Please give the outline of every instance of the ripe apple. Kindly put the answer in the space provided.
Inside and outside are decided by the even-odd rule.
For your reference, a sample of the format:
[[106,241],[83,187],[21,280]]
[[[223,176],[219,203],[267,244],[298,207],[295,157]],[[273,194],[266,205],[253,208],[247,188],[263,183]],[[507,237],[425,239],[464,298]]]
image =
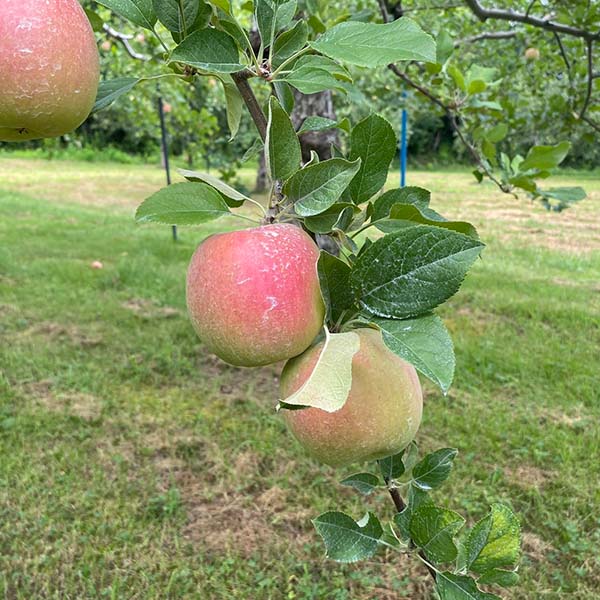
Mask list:
[[85,14],[77,0],[0,0],[0,141],[19,141],[60,136],[73,130],[83,122],[90,112],[96,97],[99,79],[99,58],[93,31]]
[[289,224],[273,224],[249,229],[214,235],[202,242],[193,256],[187,273],[187,305],[192,322],[200,338],[212,352],[228,363],[239,366],[261,366],[290,358],[303,352],[316,337],[323,325],[324,315],[324,304],[321,296],[316,264],[319,257],[319,250],[310,237],[300,228]]
[[[397,453],[406,447],[414,437],[421,422],[423,401],[420,383],[415,368],[390,351],[385,345],[380,331],[366,328],[354,331],[359,335],[360,347],[352,361],[352,381],[349,397],[341,409],[332,413],[313,407],[282,411],[284,418],[293,434],[304,448],[316,459],[331,466],[345,466],[351,463],[377,460]],[[322,343],[310,348],[300,356],[292,359],[285,365],[280,382],[280,397],[285,399],[297,391],[311,375],[323,347]]]
[[112,43],[108,40],[104,40],[100,45],[100,48],[105,52],[106,52],[110,51],[112,47]]
[[525,55],[526,60],[532,61],[536,60],[536,61],[540,59],[540,50],[534,47],[530,47],[525,50],[524,56]]

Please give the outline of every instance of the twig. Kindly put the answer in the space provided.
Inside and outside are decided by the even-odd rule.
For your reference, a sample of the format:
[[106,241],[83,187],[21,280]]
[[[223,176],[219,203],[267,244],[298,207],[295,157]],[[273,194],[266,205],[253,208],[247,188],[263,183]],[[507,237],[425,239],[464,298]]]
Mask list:
[[594,129],[599,132],[600,132],[600,124],[595,123],[593,120],[588,117],[585,116],[580,118],[582,120],[588,124]]
[[256,126],[263,143],[266,139],[267,131],[267,119],[248,81],[253,75],[252,71],[245,70],[232,74],[232,77],[245,103]]
[[531,1],[526,11],[525,15],[528,17],[534,5],[536,4],[537,0],[531,0]]
[[428,90],[422,86],[415,82],[405,73],[394,64],[391,64],[387,67],[395,74],[411,87],[415,89],[428,98],[430,101],[446,111],[450,109],[450,106],[447,105]]
[[570,75],[571,64],[566,54],[566,52],[564,46],[561,39],[557,32],[554,32],[554,35],[559,47],[560,53]]
[[463,44],[473,43],[479,41],[491,39],[495,40],[502,39],[508,39],[516,37],[518,34],[518,32],[513,30],[514,31],[505,31],[487,32],[477,35],[458,40],[454,42],[454,46],[457,47]]
[[593,44],[592,40],[587,40],[587,55],[588,69],[587,88],[586,97],[582,108],[578,116],[578,119],[582,119],[584,117],[590,103],[593,87]]
[[[406,505],[400,494],[398,489],[390,485],[390,481],[386,477],[385,481],[393,501],[396,509],[398,513],[402,512],[406,509]],[[423,560],[432,578],[436,581],[436,571],[429,564],[424,552],[421,549],[418,553]]]
[[103,29],[107,34],[108,36],[113,38],[120,42],[131,57],[137,60],[145,61],[149,61],[151,57],[137,52],[134,50],[128,40],[134,39],[132,35],[125,34],[113,29],[109,24],[103,23]]
[[595,40],[600,39],[600,32],[593,32],[555,22],[548,18],[540,18],[517,12],[512,10],[486,9],[480,4],[478,0],[465,0],[465,3],[478,18],[482,21],[489,19],[493,19],[524,23],[539,28],[580,38],[587,40]]

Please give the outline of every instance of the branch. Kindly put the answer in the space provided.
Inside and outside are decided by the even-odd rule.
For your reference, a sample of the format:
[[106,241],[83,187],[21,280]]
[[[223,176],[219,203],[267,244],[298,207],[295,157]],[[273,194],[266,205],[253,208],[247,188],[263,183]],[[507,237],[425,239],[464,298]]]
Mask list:
[[592,40],[587,40],[587,53],[588,71],[587,88],[586,97],[582,108],[578,116],[578,119],[582,119],[584,117],[590,103],[593,87],[593,44]]
[[467,44],[490,39],[494,40],[501,39],[507,39],[516,37],[519,33],[516,31],[498,31],[494,32],[487,32],[455,41],[453,46],[457,47],[463,44]]
[[554,35],[557,42],[558,43],[561,55],[569,73],[570,75],[570,71],[571,67],[570,62],[567,57],[565,49],[561,39],[557,32],[554,32]]
[[260,136],[264,143],[266,139],[267,131],[267,119],[248,81],[253,76],[252,72],[248,70],[232,73],[232,77],[258,130]]
[[588,124],[594,129],[599,132],[600,132],[600,125],[596,123],[592,120],[589,118],[585,116],[584,116],[580,118],[582,120]]
[[430,101],[446,111],[450,110],[452,107],[446,104],[427,89],[413,81],[408,75],[399,69],[396,64],[389,64],[388,68],[395,74],[411,87],[415,89],[428,98]]
[[[396,510],[400,513],[406,509],[406,505],[403,500],[397,488],[394,487],[390,487],[390,483],[387,478],[385,481],[395,506]],[[430,566],[426,557],[422,550],[417,553],[425,560],[424,564],[425,564],[432,578],[436,581],[436,573],[434,569]]]
[[595,40],[600,39],[600,32],[595,33],[585,30],[555,22],[548,18],[540,18],[531,16],[528,14],[519,13],[512,10],[486,9],[480,4],[478,0],[464,0],[466,4],[477,17],[482,21],[489,19],[496,19],[524,23],[539,28],[580,38],[587,40]]
[[149,61],[151,57],[137,52],[134,50],[129,42],[133,37],[132,35],[125,34],[115,30],[108,24],[104,23],[103,28],[104,32],[106,32],[108,36],[115,39],[121,43],[124,47],[128,54],[133,58],[137,60],[145,61]]

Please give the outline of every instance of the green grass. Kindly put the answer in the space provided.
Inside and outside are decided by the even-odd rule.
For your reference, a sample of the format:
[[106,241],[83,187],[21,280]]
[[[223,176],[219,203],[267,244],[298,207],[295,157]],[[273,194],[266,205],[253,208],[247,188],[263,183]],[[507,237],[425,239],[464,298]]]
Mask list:
[[[199,229],[182,230],[180,243],[172,244],[168,227],[136,227],[131,220],[135,203],[162,185],[163,173],[156,167],[2,159],[0,163],[0,588],[6,598],[388,599],[430,597],[428,576],[418,563],[385,553],[364,564],[341,566],[327,561],[309,519],[326,510],[341,509],[359,518],[365,509],[360,498],[336,482],[354,470],[334,471],[306,459],[273,410],[277,395],[277,369],[240,370],[227,366],[205,352],[185,318],[184,271],[195,246],[208,233],[245,223],[225,220]],[[410,183],[432,188],[435,208],[453,217],[471,219],[489,246],[458,294],[442,312],[455,337],[458,366],[456,383],[447,398],[427,384],[425,419],[418,439],[425,450],[449,444],[461,450],[454,475],[437,496],[438,502],[468,512],[471,519],[482,517],[489,502],[506,501],[521,515],[525,537],[521,585],[505,597],[597,599],[600,578],[599,466],[600,228],[600,179],[584,178],[591,199],[559,216],[473,184],[467,172],[411,173]],[[368,498],[369,508],[388,518],[394,511],[385,494]],[[579,178],[571,173],[556,184],[576,185]],[[101,271],[90,268],[93,260],[104,262]]]

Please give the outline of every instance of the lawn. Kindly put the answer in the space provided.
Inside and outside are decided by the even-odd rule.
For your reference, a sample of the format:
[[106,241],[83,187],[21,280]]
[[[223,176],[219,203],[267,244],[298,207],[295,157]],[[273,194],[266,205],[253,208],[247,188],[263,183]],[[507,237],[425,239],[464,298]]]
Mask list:
[[[277,397],[277,368],[249,370],[231,368],[205,352],[185,316],[184,271],[195,246],[207,234],[246,223],[225,219],[205,227],[180,231],[180,242],[173,244],[168,227],[134,225],[132,214],[137,203],[162,185],[164,173],[157,167],[0,158],[0,590],[5,598],[250,599],[430,599],[428,573],[415,561],[384,553],[367,562],[343,567],[329,561],[309,519],[327,510],[340,509],[358,518],[364,511],[363,499],[336,482],[355,470],[338,471],[318,465],[304,455],[273,410]],[[432,188],[434,208],[450,217],[472,220],[488,246],[459,293],[442,311],[455,340],[458,366],[455,384],[447,398],[427,383],[425,417],[418,439],[424,451],[450,445],[460,450],[452,480],[436,494],[437,501],[480,519],[490,502],[506,501],[520,514],[524,535],[522,582],[507,598],[597,598],[600,585],[600,491],[600,391],[600,178],[585,174],[557,177],[556,185],[584,185],[591,198],[561,214],[551,214],[524,199],[517,200],[475,183],[467,172],[411,172],[408,183]],[[369,508],[388,518],[394,511],[389,498],[383,493],[368,497]],[[104,269],[90,268],[99,259]]]

